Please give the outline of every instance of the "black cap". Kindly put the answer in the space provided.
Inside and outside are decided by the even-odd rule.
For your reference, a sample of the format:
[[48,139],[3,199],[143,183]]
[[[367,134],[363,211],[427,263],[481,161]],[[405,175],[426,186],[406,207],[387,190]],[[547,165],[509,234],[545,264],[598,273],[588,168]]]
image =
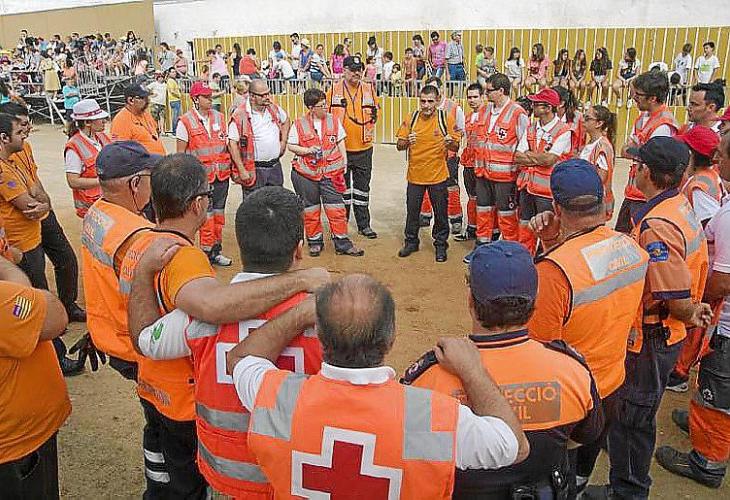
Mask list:
[[130,84],[125,88],[124,93],[125,98],[134,97],[145,97],[149,96],[149,92],[145,88],[139,84]]
[[364,65],[360,56],[349,56],[344,59],[343,64],[344,67],[352,71],[361,71],[364,69]]
[[680,166],[686,167],[689,162],[689,149],[687,145],[670,137],[662,136],[652,138],[639,148],[628,148],[627,153],[635,157],[645,164],[651,169],[660,171],[673,172]]
[[97,156],[96,163],[97,175],[101,181],[127,177],[134,175],[144,170],[154,168],[162,157],[161,155],[151,154],[139,143],[135,141],[119,141],[104,146]]

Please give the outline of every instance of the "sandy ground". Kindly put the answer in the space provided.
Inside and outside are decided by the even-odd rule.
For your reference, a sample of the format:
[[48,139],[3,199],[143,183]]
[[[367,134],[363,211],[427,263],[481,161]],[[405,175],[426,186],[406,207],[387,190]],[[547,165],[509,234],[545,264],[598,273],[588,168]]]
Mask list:
[[[423,230],[421,251],[406,259],[397,258],[396,253],[401,245],[405,211],[405,157],[392,146],[376,146],[372,190],[372,226],[381,236],[375,241],[355,236],[354,241],[366,250],[365,257],[357,259],[335,255],[330,244],[319,259],[306,258],[305,266],[324,266],[336,273],[367,272],[387,284],[392,291],[398,308],[397,324],[398,338],[387,360],[399,373],[433,345],[439,336],[452,336],[467,334],[470,326],[466,303],[463,257],[472,247],[472,243],[451,242],[448,262],[436,265],[429,233]],[[88,372],[67,380],[73,406],[73,413],[60,431],[59,445],[62,494],[64,498],[133,498],[141,496],[144,482],[142,469],[141,434],[143,419],[133,384],[124,380],[112,369],[104,367],[97,373]],[[79,247],[81,222],[73,211],[71,193],[65,182],[62,161],[63,135],[58,127],[42,124],[31,136],[42,179],[52,199],[57,215],[75,249]],[[730,498],[730,485],[714,492],[687,480],[673,476],[654,465],[653,470],[654,486],[652,493],[655,498]],[[686,406],[688,396],[667,393],[659,417],[658,445],[669,444],[686,450],[689,446],[688,437],[674,428],[669,418],[672,408]],[[220,280],[229,280],[240,267],[233,230],[229,224],[224,232],[226,254],[235,259],[233,267],[219,271]],[[240,189],[231,188],[226,214],[231,222],[241,199]],[[618,169],[614,182],[619,206],[628,168],[624,165]],[[607,474],[606,459],[602,457],[592,482],[605,482]],[[83,325],[73,324],[66,338],[68,346],[84,332]],[[172,140],[167,138],[169,150],[173,150]],[[49,262],[47,270],[51,280],[52,270]]]

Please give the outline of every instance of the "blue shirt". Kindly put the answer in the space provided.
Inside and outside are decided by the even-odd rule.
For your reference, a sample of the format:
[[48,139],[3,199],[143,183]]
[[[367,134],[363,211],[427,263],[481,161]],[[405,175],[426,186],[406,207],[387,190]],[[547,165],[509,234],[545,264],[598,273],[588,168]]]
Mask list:
[[78,87],[69,85],[68,84],[63,87],[62,93],[64,98],[64,109],[72,109],[74,105],[80,101],[80,93]]

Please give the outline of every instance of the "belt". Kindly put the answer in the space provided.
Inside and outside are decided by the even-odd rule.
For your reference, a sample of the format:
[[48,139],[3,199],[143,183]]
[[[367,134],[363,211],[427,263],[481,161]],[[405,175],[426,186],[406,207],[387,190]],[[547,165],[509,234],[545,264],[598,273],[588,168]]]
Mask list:
[[270,168],[276,166],[279,162],[279,158],[278,158],[266,161],[255,161],[254,163],[256,168]]

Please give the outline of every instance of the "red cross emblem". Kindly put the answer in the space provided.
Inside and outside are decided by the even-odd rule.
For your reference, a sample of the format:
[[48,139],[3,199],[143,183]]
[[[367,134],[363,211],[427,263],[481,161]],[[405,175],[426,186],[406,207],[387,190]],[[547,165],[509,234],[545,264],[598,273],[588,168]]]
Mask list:
[[323,433],[321,455],[293,451],[292,456],[292,495],[313,499],[345,500],[357,497],[375,500],[395,500],[399,498],[402,479],[402,470],[373,464],[376,440],[376,435],[330,427],[325,427]]
[[507,130],[503,128],[498,128],[497,131],[498,138],[501,140],[504,140],[507,136]]

